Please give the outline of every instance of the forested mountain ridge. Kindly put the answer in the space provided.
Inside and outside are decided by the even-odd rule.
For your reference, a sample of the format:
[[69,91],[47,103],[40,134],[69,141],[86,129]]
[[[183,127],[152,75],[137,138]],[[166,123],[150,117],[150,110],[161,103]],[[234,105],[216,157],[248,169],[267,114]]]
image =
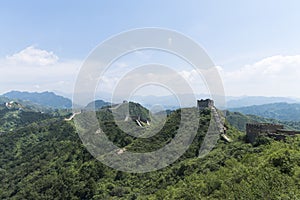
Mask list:
[[42,93],[34,92],[26,92],[14,91],[13,91],[3,94],[3,96],[14,100],[18,99],[24,101],[29,101],[38,105],[50,108],[64,108],[64,109],[73,107],[72,106],[72,103],[70,99],[54,94],[56,93],[50,92],[40,92]]
[[295,103],[291,104],[282,102],[284,103],[276,103],[260,105],[249,106],[245,107],[235,108],[231,108],[228,110],[233,111],[240,112],[244,114],[248,114],[255,115],[267,118],[271,118],[283,121],[300,121],[300,104]]
[[256,105],[258,106],[259,105],[271,104],[283,102],[288,103],[299,103],[299,99],[284,97],[275,97],[257,96],[245,96],[243,97],[228,97],[227,106],[229,108],[235,108],[246,107]]
[[[139,174],[119,172],[106,166],[91,156],[82,143],[77,134],[73,121],[65,121],[60,117],[43,120],[38,123],[32,123],[0,136],[0,199],[7,199],[279,199],[300,199],[300,139],[297,137],[285,142],[280,142],[269,140],[269,144],[262,144],[255,147],[244,142],[244,134],[227,123],[227,133],[234,141],[230,143],[220,140],[214,149],[205,157],[199,159],[197,154],[210,121],[210,110],[205,110],[199,116],[200,121],[198,133],[188,151],[177,161],[164,169],[152,172]],[[180,118],[180,109],[170,113],[163,129],[157,135],[145,140],[138,139],[127,135],[118,128],[112,119],[112,111],[108,108],[104,108],[96,113],[107,135],[116,145],[138,152],[156,149],[167,143],[176,133],[176,128]]]

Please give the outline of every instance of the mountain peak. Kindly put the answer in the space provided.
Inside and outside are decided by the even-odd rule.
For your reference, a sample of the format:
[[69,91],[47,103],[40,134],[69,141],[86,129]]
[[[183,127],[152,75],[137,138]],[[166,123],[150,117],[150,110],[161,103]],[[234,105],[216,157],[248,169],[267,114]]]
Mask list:
[[72,107],[72,103],[70,99],[63,97],[58,95],[53,92],[46,91],[42,92],[38,92],[16,91],[11,91],[4,94],[2,95],[10,99],[19,99],[23,101],[30,101],[34,103],[38,104],[42,106],[53,108],[70,108]]

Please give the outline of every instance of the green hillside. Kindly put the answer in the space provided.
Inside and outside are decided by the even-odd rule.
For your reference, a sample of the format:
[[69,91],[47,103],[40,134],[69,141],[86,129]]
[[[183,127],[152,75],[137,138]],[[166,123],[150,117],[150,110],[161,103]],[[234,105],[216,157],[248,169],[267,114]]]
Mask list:
[[45,113],[37,112],[29,107],[23,106],[23,105],[16,102],[10,103],[10,107],[7,107],[4,102],[4,104],[0,105],[0,132],[4,133],[5,132],[11,131],[17,128],[25,126],[34,122],[38,122],[42,120],[49,119],[52,115],[49,113]]
[[124,119],[125,119],[127,115],[133,117],[141,117],[139,118],[143,121],[151,120],[149,110],[145,108],[138,103],[132,102],[124,102],[126,103],[119,104],[112,107],[112,110],[115,114],[115,118],[116,117],[123,120]]
[[[210,112],[207,110],[199,114],[199,128],[192,144],[188,150],[181,158],[171,165],[161,170],[147,173],[124,173],[110,168],[93,158],[84,147],[75,130],[73,121],[65,121],[60,118],[52,118],[18,128],[9,134],[0,135],[0,199],[196,199],[300,199],[300,138],[296,138],[283,142],[272,141],[268,144],[254,147],[244,142],[244,134],[227,123],[227,133],[233,140],[231,144],[219,139],[217,146],[205,157],[199,159],[197,153],[205,135],[210,119]],[[140,152],[157,149],[164,145],[176,135],[176,130],[180,120],[181,111],[177,110],[169,115],[163,128],[157,135],[145,139],[129,136],[121,131],[112,119],[112,111],[108,108],[104,108],[96,113],[102,127],[107,135],[114,144],[132,151]]]

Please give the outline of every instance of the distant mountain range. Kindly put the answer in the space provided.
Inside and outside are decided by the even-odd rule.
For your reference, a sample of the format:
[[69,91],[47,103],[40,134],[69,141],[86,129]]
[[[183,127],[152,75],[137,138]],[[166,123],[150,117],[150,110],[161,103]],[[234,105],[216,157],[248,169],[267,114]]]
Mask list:
[[[300,103],[300,99],[285,97],[275,97],[253,96],[241,96],[239,97],[227,96],[226,99],[227,108],[232,111],[238,111],[247,114],[251,114],[283,120],[300,120],[297,111],[297,105],[287,105],[287,103],[291,104]],[[38,110],[42,110],[41,108],[64,109],[72,108],[72,101],[68,98],[58,95],[53,92],[29,92],[11,91],[0,96],[0,103],[4,103],[12,100],[16,100],[24,105],[34,107],[42,107]],[[191,107],[196,106],[195,97],[198,99],[205,98],[209,98],[209,95],[205,94],[194,95],[188,94],[179,95],[184,101],[181,105],[178,101],[177,96],[173,95],[165,96],[132,96],[131,99],[115,98],[114,104],[122,102],[124,100],[138,102],[150,110],[153,105],[160,105],[165,109],[175,110],[180,107]],[[96,95],[96,100],[85,107],[87,108],[95,105],[97,109],[110,104],[111,97],[109,93],[103,93],[102,97]],[[220,110],[225,108],[216,105]],[[267,104],[276,104],[274,105],[264,106]],[[285,112],[292,112],[292,115],[289,114]],[[265,105],[261,107],[256,107],[260,105]],[[296,110],[293,109],[296,106]]]
[[245,131],[246,129],[246,123],[271,123],[280,124],[284,125],[285,129],[292,130],[300,130],[300,121],[296,122],[297,121],[281,121],[276,119],[266,118],[254,115],[247,115],[237,112],[231,112],[227,111],[226,114],[226,121],[227,121],[233,126],[241,131]]
[[280,97],[273,97],[255,96],[247,96],[243,97],[227,97],[227,107],[230,108],[234,108],[250,106],[255,105],[261,105],[268,104],[285,102],[286,103],[300,103],[300,101],[299,100],[294,98]]
[[[129,99],[125,99],[121,97],[113,97],[118,101],[113,103],[118,103],[123,101],[124,100],[132,101],[141,103],[143,105],[148,108],[156,104],[161,105],[166,109],[176,109],[180,107],[180,103],[184,107],[191,107],[196,105],[196,102],[193,101],[195,97],[198,99],[202,99],[211,98],[209,94],[180,94],[182,95],[174,95],[158,96],[148,95],[146,96],[134,95]],[[300,99],[292,97],[276,97],[254,96],[225,96],[226,106],[228,108],[235,108],[256,105],[260,105],[283,102],[288,103],[300,103]],[[101,99],[105,101],[110,101],[112,95],[108,93],[101,93],[101,95],[97,96],[96,95],[97,99]],[[178,102],[178,96],[179,96],[184,100],[183,104],[180,102]],[[223,109],[223,105],[218,105],[218,102],[215,102],[217,107]]]
[[262,117],[275,119],[285,121],[300,121],[300,104],[292,103],[294,104],[285,103],[281,102],[283,103],[276,103],[260,105],[256,105],[243,107],[237,108],[231,108],[228,110],[233,111],[240,112],[244,114],[248,114],[260,116]]
[[3,94],[3,97],[6,97],[10,99],[18,99],[24,101],[29,101],[36,104],[46,107],[51,108],[71,108],[72,106],[72,102],[70,99],[54,94],[56,93],[50,92],[40,92],[42,93],[34,92],[24,92],[16,91],[13,91]]

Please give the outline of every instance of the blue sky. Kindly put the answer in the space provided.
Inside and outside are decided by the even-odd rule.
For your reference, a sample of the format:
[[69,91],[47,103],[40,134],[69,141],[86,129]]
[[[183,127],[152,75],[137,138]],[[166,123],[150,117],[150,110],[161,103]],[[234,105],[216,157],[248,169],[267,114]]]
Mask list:
[[[62,82],[60,86],[50,83],[51,76],[47,84],[38,79],[39,75],[32,77],[34,81],[18,79],[18,84],[13,85],[13,76],[9,80],[2,77],[0,92],[4,92],[11,89],[30,90],[59,90],[66,93],[70,93],[72,88],[72,82],[81,63],[87,56],[92,49],[105,39],[120,32],[135,28],[148,27],[159,27],[173,29],[191,37],[203,47],[223,73],[225,89],[229,95],[243,95],[296,96],[300,97],[300,93],[293,93],[290,85],[286,83],[278,85],[277,90],[274,84],[286,80],[290,74],[283,74],[286,77],[275,79],[287,65],[291,65],[289,71],[294,70],[298,72],[300,49],[300,22],[299,1],[260,1],[256,0],[248,1],[124,1],[28,1],[1,1],[0,6],[0,23],[1,27],[0,36],[0,66],[7,66],[7,58],[17,54],[27,48],[50,52],[59,59],[57,66],[75,71],[65,77],[53,78],[53,82]],[[241,73],[245,75],[253,73],[254,82],[260,83],[264,80],[275,81],[262,87],[260,91],[255,90],[257,85],[252,86],[247,82],[242,82],[243,76],[234,83],[231,78]],[[256,81],[257,73],[252,71],[256,69],[260,71],[266,69],[266,76]],[[275,67],[275,72],[271,70],[274,63],[282,63],[283,66]],[[19,69],[22,64],[18,63],[10,66]],[[67,87],[63,82],[70,83]],[[73,62],[76,67],[71,68]]]

